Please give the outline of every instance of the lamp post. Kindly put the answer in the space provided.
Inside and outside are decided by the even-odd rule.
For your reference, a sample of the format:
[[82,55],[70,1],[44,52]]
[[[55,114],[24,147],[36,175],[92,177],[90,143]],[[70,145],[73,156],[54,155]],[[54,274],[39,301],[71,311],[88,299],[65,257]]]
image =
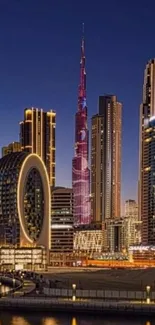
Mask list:
[[13,289],[15,286],[15,278],[13,278]]
[[150,292],[151,288],[148,284],[148,286],[146,286],[146,301],[149,305],[150,301]]
[[72,284],[72,300],[75,301],[76,299],[76,284]]

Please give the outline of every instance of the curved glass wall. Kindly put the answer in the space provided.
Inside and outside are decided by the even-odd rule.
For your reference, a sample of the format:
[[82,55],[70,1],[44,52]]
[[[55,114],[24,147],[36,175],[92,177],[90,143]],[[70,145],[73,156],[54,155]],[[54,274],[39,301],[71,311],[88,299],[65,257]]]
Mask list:
[[24,203],[24,210],[25,222],[28,234],[31,239],[35,241],[39,238],[41,231],[43,223],[44,209],[44,197],[43,186],[40,174],[36,168],[32,168],[28,175],[25,186]]

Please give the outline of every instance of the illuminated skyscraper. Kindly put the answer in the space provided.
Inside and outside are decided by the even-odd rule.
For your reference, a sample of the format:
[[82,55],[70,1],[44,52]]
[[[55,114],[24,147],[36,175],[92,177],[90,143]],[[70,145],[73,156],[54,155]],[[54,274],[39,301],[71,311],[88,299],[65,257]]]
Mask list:
[[78,98],[78,110],[75,117],[75,155],[72,162],[72,181],[74,200],[74,221],[75,225],[85,224],[89,224],[91,220],[90,213],[90,171],[88,165],[88,144],[89,140],[88,136],[87,117],[86,94],[86,82],[85,59],[85,44],[84,37],[82,37],[81,51],[80,72],[80,80]]
[[12,246],[33,246],[37,245],[46,247],[49,251],[50,245],[50,220],[51,198],[49,182],[46,168],[42,160],[35,154],[29,154],[26,152],[15,152],[7,155],[0,159],[0,203],[1,201],[0,210],[0,227],[3,231],[4,244],[11,247]]
[[141,182],[142,186],[141,199],[141,206],[142,228],[142,243],[145,245],[155,245],[155,116],[150,118],[148,123],[146,126],[146,120],[143,133],[143,160],[142,165],[143,163],[143,168],[141,172]]
[[125,216],[123,220],[124,224],[124,245],[127,250],[129,250],[129,247],[133,245],[137,245],[141,243],[141,221],[138,220],[138,206],[135,200],[132,200],[130,199],[125,202]]
[[155,114],[155,59],[148,61],[144,73],[143,96],[143,101],[140,107],[140,155],[139,178],[139,217],[142,221],[142,243],[151,245],[155,243],[155,179],[155,118],[154,120]]
[[20,124],[20,137],[21,149],[28,152],[37,154],[41,157],[44,162],[46,166],[49,177],[50,185],[55,187],[55,149],[56,151],[55,142],[55,137],[56,117],[56,113],[53,111],[44,112],[42,109],[34,108],[26,108],[24,112],[24,120]]
[[51,252],[54,253],[72,253],[73,251],[73,197],[72,188],[56,187],[51,189]]
[[91,211],[93,221],[102,222],[112,219],[120,218],[121,214],[120,208],[121,204],[121,152],[122,130],[122,104],[118,102],[116,96],[107,95],[99,97],[99,114],[92,116],[92,131],[91,138],[92,138],[91,151]]
[[130,200],[126,200],[125,205],[125,216],[126,218],[131,217],[133,217],[135,221],[138,221],[138,206],[135,200],[134,200],[128,199]]

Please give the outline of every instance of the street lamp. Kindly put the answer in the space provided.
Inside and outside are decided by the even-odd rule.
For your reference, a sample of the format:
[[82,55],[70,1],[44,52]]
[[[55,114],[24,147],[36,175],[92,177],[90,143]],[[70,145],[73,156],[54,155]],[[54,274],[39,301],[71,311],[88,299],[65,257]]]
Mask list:
[[13,289],[15,286],[15,278],[13,278]]
[[150,301],[150,292],[151,288],[148,284],[148,286],[146,286],[146,301],[149,305]]
[[72,284],[72,300],[75,301],[76,299],[76,284]]

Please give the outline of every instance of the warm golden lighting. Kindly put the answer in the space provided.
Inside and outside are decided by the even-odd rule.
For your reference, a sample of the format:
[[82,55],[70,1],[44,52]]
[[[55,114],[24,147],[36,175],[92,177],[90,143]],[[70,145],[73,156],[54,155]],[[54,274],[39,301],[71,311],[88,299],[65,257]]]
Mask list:
[[72,287],[75,291],[76,287],[76,284],[72,284]]
[[30,324],[24,317],[20,317],[14,316],[12,318],[11,324],[14,325],[30,325]]
[[149,166],[144,169],[146,171],[150,171],[151,169],[151,167]]
[[152,137],[148,138],[144,141],[146,142],[147,142],[147,143],[151,141],[152,138],[150,138]]
[[150,285],[146,286],[146,301],[148,305],[150,302],[150,291],[151,287],[149,286]]
[[31,109],[27,109],[25,112],[27,113],[25,114],[31,114],[32,112],[32,110]]
[[[33,154],[28,155],[25,159],[21,167],[18,180],[17,193],[17,200],[18,212],[20,223],[21,228],[25,238],[28,242],[28,243],[33,244],[33,240],[29,237],[26,231],[25,226],[23,219],[22,200],[23,185],[25,181],[26,173],[25,171],[28,165],[30,169],[30,165],[33,164],[33,158],[37,157],[38,161],[39,159],[38,166],[38,170],[41,168],[44,173],[43,177],[41,174],[41,176],[44,188],[45,191],[47,185],[47,188],[48,193],[44,194],[48,196],[47,197],[48,210],[50,213],[51,209],[51,204],[50,195],[51,197],[50,191],[49,180],[46,168],[44,163],[40,157],[39,156],[39,155],[33,153]],[[46,216],[46,221],[48,217],[48,247],[50,247],[50,216]],[[40,167],[39,166],[40,164],[42,166]]]
[[31,136],[32,152],[33,154],[34,151],[34,146],[33,133],[33,126],[34,120],[33,107],[32,110],[32,123]]
[[152,131],[152,128],[149,128],[145,130],[146,133],[150,133],[148,132]]
[[41,108],[41,132],[40,136],[41,148],[41,157],[43,160],[43,111]]
[[71,325],[78,325],[76,318],[72,318]]
[[58,325],[58,323],[56,319],[52,318],[45,318],[44,320],[43,318],[42,325]]
[[36,108],[35,110],[36,114],[35,118],[36,128],[36,135],[34,135],[34,140],[36,137],[36,148],[34,148],[34,152],[36,152],[40,157],[40,149],[39,151],[40,147],[39,149],[38,133],[38,109]]
[[56,116],[56,113],[55,112],[51,110],[50,112],[47,112],[47,116],[52,116],[52,117]]

